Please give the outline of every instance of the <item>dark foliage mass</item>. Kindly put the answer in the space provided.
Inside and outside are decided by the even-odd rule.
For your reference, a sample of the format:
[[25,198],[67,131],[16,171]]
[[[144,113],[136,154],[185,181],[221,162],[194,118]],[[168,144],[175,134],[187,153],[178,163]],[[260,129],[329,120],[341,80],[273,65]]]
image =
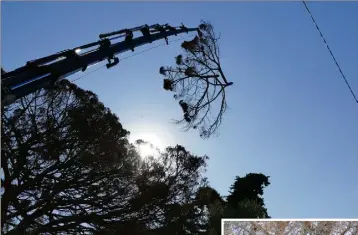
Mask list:
[[160,67],[160,74],[164,75],[163,88],[166,90],[175,92],[174,98],[179,101],[179,104],[183,112],[183,118],[175,123],[184,124],[184,130],[195,129],[199,129],[200,137],[207,138],[217,132],[222,120],[223,115],[227,107],[225,92],[225,88],[233,84],[227,80],[221,66],[219,48],[218,42],[219,38],[215,33],[212,25],[204,21],[199,27],[197,36],[191,41],[185,41],[181,44],[184,54],[178,55],[175,59],[176,65],[169,67]]
[[2,169],[1,188],[1,225],[3,234],[142,234],[164,235],[169,234],[189,235],[196,234],[217,234],[220,229],[220,219],[229,213],[243,217],[265,217],[263,201],[259,201],[254,195],[262,195],[262,185],[268,186],[265,176],[239,178],[227,200],[209,186],[203,174],[206,168],[208,157],[194,155],[180,145],[169,147],[156,157],[142,159],[137,152],[136,147],[127,141],[129,132],[124,129],[115,115],[99,101],[96,95],[89,91],[85,91],[64,79],[58,85],[57,89],[37,92],[2,110],[2,152],[1,165]]
[[[231,191],[229,196],[227,198],[227,202],[231,208],[235,208],[239,205],[237,204],[248,201],[254,202],[258,205],[260,210],[254,215],[263,218],[270,218],[268,215],[263,198],[262,199],[263,193],[264,188],[270,185],[269,177],[262,174],[251,173],[243,177],[236,177],[234,184],[230,187]],[[236,217],[235,212],[232,217]]]
[[[85,91],[66,81],[62,81],[56,91],[39,92],[20,101],[18,107],[14,110],[6,110],[2,114],[2,168],[4,172],[1,221],[4,229],[10,231],[9,234],[40,234],[45,232],[60,233],[64,232],[73,233],[80,231],[90,231],[94,229],[83,225],[94,223],[98,229],[107,223],[114,217],[114,213],[123,209],[125,205],[117,197],[125,193],[134,193],[135,188],[125,186],[132,184],[137,160],[126,139],[127,131],[123,129],[117,118],[97,99],[96,95],[89,91]],[[124,189],[118,191],[114,189],[119,186]]]
[[237,177],[234,183],[230,188],[231,190],[225,200],[219,194],[216,190],[209,187],[202,188],[201,195],[205,195],[207,201],[203,200],[209,211],[207,226],[207,234],[212,235],[221,235],[221,218],[270,218],[267,212],[263,198],[263,189],[270,184],[268,180],[270,178],[262,174],[255,174],[251,173],[243,177]]

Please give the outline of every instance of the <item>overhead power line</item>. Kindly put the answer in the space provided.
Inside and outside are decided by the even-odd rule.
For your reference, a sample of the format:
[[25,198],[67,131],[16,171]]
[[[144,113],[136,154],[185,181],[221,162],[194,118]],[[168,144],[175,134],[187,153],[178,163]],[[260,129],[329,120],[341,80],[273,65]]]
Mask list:
[[320,29],[314,18],[305,1],[302,1],[306,9],[310,16],[318,31],[327,48],[335,63],[338,68],[339,71],[349,89],[353,97],[356,102],[357,103],[358,103],[358,99],[357,99],[355,94],[352,89],[341,68],[332,51],[329,46]]

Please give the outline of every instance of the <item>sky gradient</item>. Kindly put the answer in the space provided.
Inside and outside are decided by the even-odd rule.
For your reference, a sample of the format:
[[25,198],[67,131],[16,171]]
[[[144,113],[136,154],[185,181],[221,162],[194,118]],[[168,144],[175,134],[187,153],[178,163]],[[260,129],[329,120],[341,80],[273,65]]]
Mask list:
[[[181,52],[179,41],[124,60],[110,70],[102,69],[75,82],[81,87],[95,92],[103,103],[118,115],[123,126],[138,138],[144,133],[155,134],[164,145],[181,144],[194,153],[200,155],[207,154],[210,158],[207,175],[212,186],[225,196],[236,175],[243,176],[249,172],[269,174],[272,183],[265,191],[264,196],[269,214],[275,218],[353,218],[358,216],[358,108],[310,18],[301,2],[187,2],[183,3],[111,2],[39,2],[35,3],[21,2],[1,2],[2,11],[1,62],[5,69],[9,71],[23,65],[28,61],[97,40],[99,34],[129,27],[155,23],[177,25],[183,22],[187,27],[196,27],[202,19],[210,21],[221,35],[220,46],[223,68],[227,78],[235,84],[227,89],[227,100],[229,107],[220,130],[220,135],[203,141],[195,131],[182,132],[179,126],[171,124],[170,120],[181,115],[180,107],[169,92],[162,89],[162,76],[158,73],[161,65],[174,65],[174,57]],[[358,2],[307,2],[311,10],[354,91],[358,94]],[[147,49],[154,45],[149,45],[136,49],[136,52]],[[73,80],[82,74],[75,74],[68,79]],[[131,52],[122,55],[129,56]]]

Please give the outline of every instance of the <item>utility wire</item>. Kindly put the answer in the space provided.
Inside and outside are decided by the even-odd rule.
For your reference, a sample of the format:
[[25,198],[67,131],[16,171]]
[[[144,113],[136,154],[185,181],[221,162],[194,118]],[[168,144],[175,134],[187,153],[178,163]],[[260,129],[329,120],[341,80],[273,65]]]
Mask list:
[[[121,61],[130,58],[149,51],[162,46],[166,45],[166,43],[162,43],[164,44],[160,44],[147,49],[130,55],[122,58],[118,60]],[[72,80],[70,81],[73,82],[77,81],[79,80],[86,76],[99,70],[107,66],[104,65],[100,67],[79,77]],[[191,35],[186,37],[181,37],[177,39],[169,41],[167,42],[169,43],[176,42],[180,40],[183,40],[187,38],[191,37]]]
[[305,1],[302,1],[305,7],[311,18],[317,29],[320,34],[320,35],[326,46],[334,61],[337,67],[349,89],[352,95],[356,102],[357,103],[358,103],[358,99],[357,99],[355,94],[352,89],[341,68],[329,46],[322,33],[311,12],[308,7]]
[[71,82],[75,82],[75,81],[79,80],[84,77],[101,69],[107,66],[105,65],[102,66],[96,69],[81,76],[77,78],[72,80]]

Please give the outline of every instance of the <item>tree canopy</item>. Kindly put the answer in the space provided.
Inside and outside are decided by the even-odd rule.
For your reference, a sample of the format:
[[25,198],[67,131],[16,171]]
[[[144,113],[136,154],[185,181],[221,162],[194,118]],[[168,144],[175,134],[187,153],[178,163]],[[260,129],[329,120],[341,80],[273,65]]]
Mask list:
[[[267,186],[268,182],[263,175],[256,177],[248,176],[238,179],[243,182],[252,186],[235,186],[238,192],[233,189],[227,200],[212,188],[204,175],[208,160],[208,156],[197,156],[180,145],[170,146],[154,157],[142,158],[135,147],[127,140],[129,132],[122,127],[118,117],[102,104],[94,93],[82,89],[66,80],[62,80],[56,89],[47,89],[24,98],[2,111],[2,160],[1,196],[2,200],[1,225],[4,234],[125,234],[154,234],[158,235],[173,234],[183,235],[200,234],[212,234],[219,231],[217,221],[231,211],[242,217],[265,216],[261,212],[264,204],[254,200],[252,189],[262,196],[263,191],[256,191],[263,185]],[[231,200],[244,205],[240,207],[231,206]]]

